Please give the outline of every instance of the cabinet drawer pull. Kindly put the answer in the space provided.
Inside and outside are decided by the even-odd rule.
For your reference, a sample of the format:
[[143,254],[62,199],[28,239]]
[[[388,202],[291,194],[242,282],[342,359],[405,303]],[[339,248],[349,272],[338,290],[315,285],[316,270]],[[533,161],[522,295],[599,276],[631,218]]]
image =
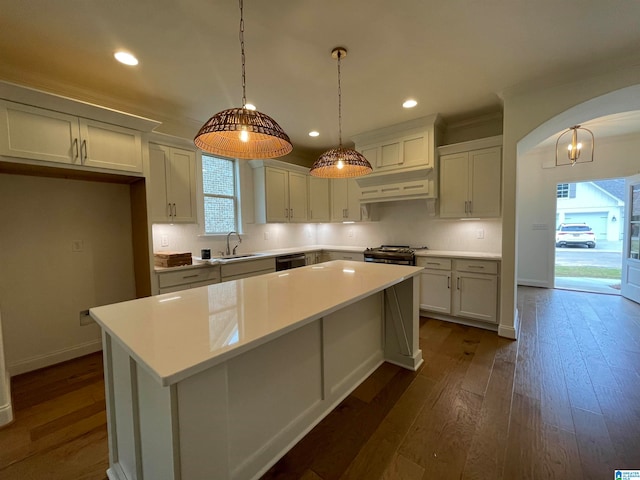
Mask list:
[[172,217],[172,205],[173,204],[169,203],[167,205],[167,215],[168,217]]
[[439,262],[427,262],[427,265],[435,265],[439,266],[442,264]]
[[74,151],[75,151],[74,159],[78,159],[79,153],[78,140],[76,137],[73,142]]
[[88,157],[88,153],[87,144],[86,140],[83,140],[81,146],[81,150],[82,160],[85,161]]
[[473,210],[472,206],[472,202],[471,200],[467,203],[469,203],[469,213],[472,214]]
[[447,288],[450,289],[451,287],[451,277],[449,276],[447,276]]
[[468,268],[482,269],[486,268],[484,266],[474,265],[469,265]]
[[184,279],[192,278],[196,278],[200,275],[196,274],[192,274],[194,275],[188,275],[181,277]]
[[173,205],[173,214],[172,214],[174,218],[174,220],[177,215],[177,210],[176,205],[175,203],[171,204]]
[[293,219],[294,215],[294,210],[292,207],[289,211],[290,219]]
[[460,290],[460,280],[461,280],[459,276],[457,279],[457,290]]

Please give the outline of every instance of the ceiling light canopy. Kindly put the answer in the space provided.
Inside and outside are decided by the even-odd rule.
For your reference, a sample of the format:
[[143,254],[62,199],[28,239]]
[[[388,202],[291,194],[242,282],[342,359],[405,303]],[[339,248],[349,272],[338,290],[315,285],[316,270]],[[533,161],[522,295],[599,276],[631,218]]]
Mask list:
[[[576,125],[563,132],[558,138],[556,142],[556,158],[555,162],[556,166],[574,165],[577,163],[586,163],[593,162],[594,154],[594,146],[595,142],[593,134],[589,129]],[[590,151],[590,155],[580,157],[581,153],[585,148]],[[564,138],[569,141],[566,145],[560,141]],[[566,159],[561,151],[566,151]]]
[[200,129],[194,140],[195,145],[206,152],[227,157],[245,159],[276,158],[290,153],[293,148],[288,136],[273,118],[256,110],[254,106],[246,103],[246,89],[243,5],[243,0],[239,0],[240,16],[240,36],[242,71],[242,107],[224,110],[211,117]]
[[310,171],[310,175],[323,178],[343,178],[356,177],[368,174],[372,172],[372,166],[364,156],[355,150],[348,148],[342,147],[342,135],[341,128],[342,124],[341,109],[341,73],[340,71],[341,59],[345,57],[347,53],[346,49],[342,47],[337,47],[332,50],[332,58],[337,59],[338,71],[338,109],[339,131],[339,146],[323,153],[313,164]]

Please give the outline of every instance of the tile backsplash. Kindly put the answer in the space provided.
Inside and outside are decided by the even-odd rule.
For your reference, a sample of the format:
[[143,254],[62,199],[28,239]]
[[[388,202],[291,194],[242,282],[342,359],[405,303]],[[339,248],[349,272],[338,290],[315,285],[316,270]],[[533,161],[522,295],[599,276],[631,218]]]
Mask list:
[[[427,209],[424,201],[411,201],[382,203],[375,206],[378,221],[348,224],[335,223],[319,224],[247,224],[242,235],[242,242],[237,249],[239,253],[269,250],[314,244],[350,246],[377,246],[383,244],[404,244],[414,246],[425,246],[434,250],[468,251],[492,253],[501,253],[502,222],[500,218],[476,220],[442,219],[426,216]],[[191,251],[194,256],[199,257],[201,249],[210,248],[213,256],[226,248],[226,236],[203,236],[199,225],[194,224],[180,225],[154,224],[153,229],[153,250]],[[234,235],[230,243],[232,248],[237,243]]]

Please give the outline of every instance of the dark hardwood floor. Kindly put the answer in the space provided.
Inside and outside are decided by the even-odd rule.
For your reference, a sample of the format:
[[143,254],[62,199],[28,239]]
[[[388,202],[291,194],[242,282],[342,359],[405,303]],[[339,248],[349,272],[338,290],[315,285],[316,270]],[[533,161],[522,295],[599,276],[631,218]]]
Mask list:
[[[385,363],[273,467],[262,478],[320,480],[345,479],[423,480],[436,479],[612,479],[614,469],[640,469],[640,306],[617,296],[519,287],[518,302],[521,322],[518,342],[506,340],[488,331],[422,318],[420,334],[425,364],[418,372],[410,372]],[[4,480],[56,479],[104,479],[108,461],[101,362],[101,355],[93,355],[11,379],[16,422],[0,430],[0,478]]]

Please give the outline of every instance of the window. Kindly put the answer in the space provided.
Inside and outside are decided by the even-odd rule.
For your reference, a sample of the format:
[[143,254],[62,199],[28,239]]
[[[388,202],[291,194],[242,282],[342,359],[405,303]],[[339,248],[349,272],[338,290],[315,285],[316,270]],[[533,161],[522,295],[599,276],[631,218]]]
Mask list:
[[238,231],[238,208],[235,160],[226,159],[203,155],[202,160],[205,234],[225,234],[232,231]]
[[557,198],[576,198],[576,183],[564,183],[557,185]]

